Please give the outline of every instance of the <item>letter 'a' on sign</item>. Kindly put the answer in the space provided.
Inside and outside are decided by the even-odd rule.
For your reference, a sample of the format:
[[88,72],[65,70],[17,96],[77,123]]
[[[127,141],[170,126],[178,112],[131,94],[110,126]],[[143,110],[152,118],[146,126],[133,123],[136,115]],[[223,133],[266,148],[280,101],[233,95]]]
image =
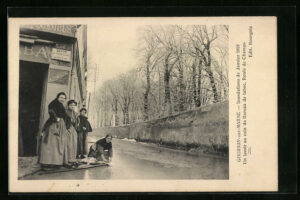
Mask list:
[[71,51],[60,49],[53,48],[52,50],[51,57],[53,59],[62,61],[69,62],[71,61]]

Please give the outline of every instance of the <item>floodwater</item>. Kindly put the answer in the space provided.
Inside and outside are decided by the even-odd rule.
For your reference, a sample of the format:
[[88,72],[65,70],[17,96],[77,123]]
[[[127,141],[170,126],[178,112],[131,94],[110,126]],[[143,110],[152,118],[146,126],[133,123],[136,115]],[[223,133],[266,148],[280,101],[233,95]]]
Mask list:
[[[113,139],[113,159],[110,166],[105,166],[81,170],[49,174],[41,175],[34,175],[25,178],[28,179],[48,179],[46,180],[54,179],[58,180],[65,179],[115,179],[229,179],[229,164],[227,158],[205,155],[197,155],[192,153],[160,147],[153,144],[148,144],[125,140]],[[90,142],[96,138],[89,138]]]

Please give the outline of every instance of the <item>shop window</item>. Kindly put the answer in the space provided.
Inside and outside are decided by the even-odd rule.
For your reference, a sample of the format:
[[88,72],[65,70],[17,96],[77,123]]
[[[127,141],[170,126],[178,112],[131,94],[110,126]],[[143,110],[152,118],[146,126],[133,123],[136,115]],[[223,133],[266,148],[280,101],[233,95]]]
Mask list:
[[64,85],[68,85],[69,79],[69,71],[65,70],[57,69],[50,69],[49,79],[49,83],[52,83]]

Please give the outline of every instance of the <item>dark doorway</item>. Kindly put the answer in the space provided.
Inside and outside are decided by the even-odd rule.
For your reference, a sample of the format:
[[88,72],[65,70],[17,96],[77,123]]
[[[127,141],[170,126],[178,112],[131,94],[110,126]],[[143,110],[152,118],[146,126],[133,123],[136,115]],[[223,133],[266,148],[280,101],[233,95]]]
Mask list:
[[37,63],[32,62],[20,61],[19,82],[19,156],[32,156],[36,155],[37,143],[37,136],[39,131],[40,121],[41,108],[43,96],[45,92],[44,85],[46,81],[48,70],[49,65]]

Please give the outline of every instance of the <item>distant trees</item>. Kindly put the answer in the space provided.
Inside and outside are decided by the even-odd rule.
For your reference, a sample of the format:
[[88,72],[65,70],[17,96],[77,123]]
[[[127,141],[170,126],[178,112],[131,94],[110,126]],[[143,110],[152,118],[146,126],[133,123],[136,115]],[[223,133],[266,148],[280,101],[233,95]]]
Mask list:
[[149,32],[147,31],[150,31],[146,29],[141,31],[140,43],[141,47],[137,49],[139,50],[137,54],[140,58],[140,66],[139,68],[143,75],[146,81],[146,84],[143,95],[144,95],[144,120],[148,120],[149,118],[148,109],[149,111],[149,95],[151,87],[151,75],[153,71],[162,57],[159,53],[159,42],[155,36]]
[[229,85],[228,78],[228,26],[212,26],[198,25],[186,26],[170,25],[168,26],[147,26],[141,27],[138,31],[139,39],[138,37],[137,58],[139,63],[136,69],[120,75],[115,79],[106,81],[102,86],[99,92],[98,100],[101,105],[100,112],[105,112],[105,114],[100,114],[101,126],[115,126],[153,119],[192,109],[204,105],[228,99],[228,89]]

